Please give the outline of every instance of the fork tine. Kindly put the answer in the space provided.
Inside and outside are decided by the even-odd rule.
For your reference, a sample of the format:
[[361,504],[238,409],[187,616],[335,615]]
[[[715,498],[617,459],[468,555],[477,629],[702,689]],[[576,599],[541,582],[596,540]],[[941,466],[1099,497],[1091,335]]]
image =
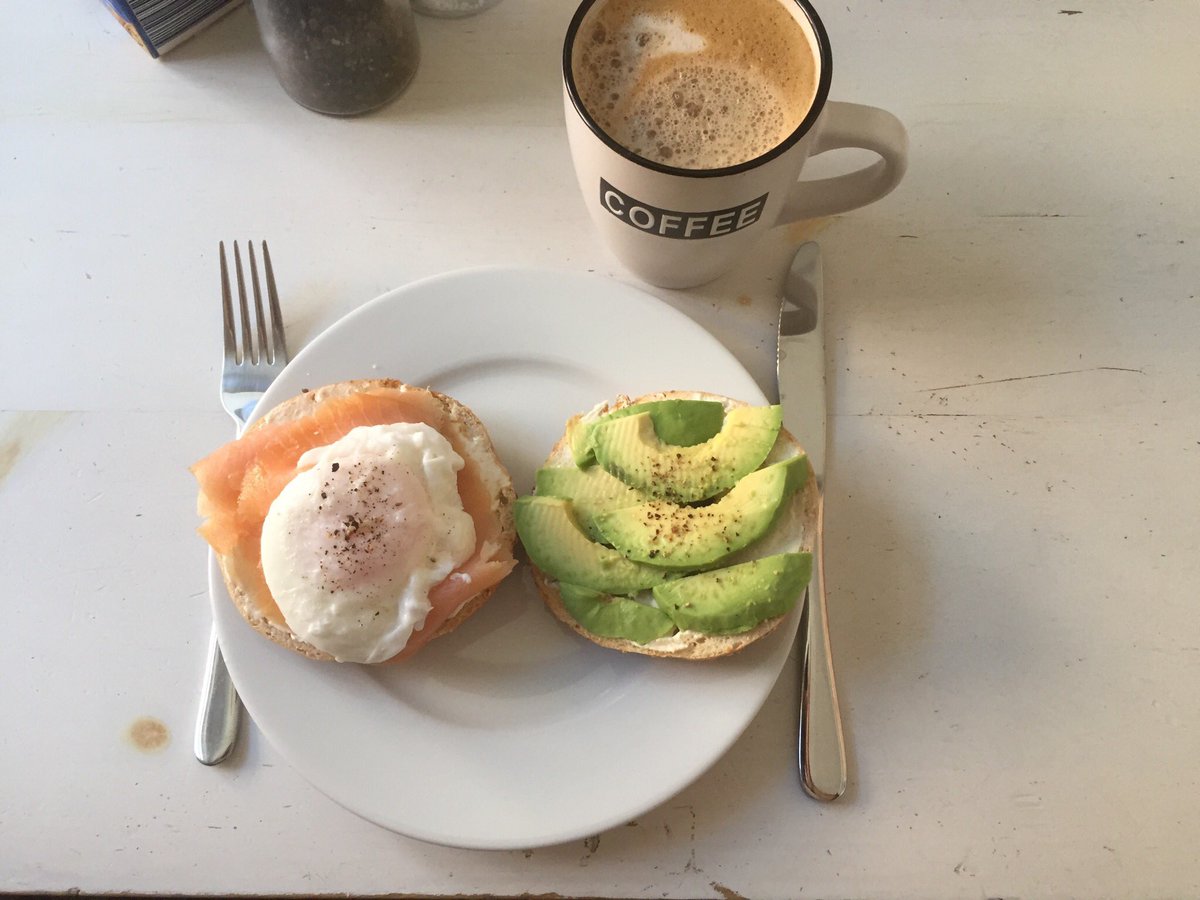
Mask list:
[[247,241],[251,281],[253,292],[255,312],[255,321],[257,336],[257,348],[258,356],[255,362],[263,362],[268,363],[273,361],[273,353],[269,352],[266,336],[265,321],[257,263],[253,242]]
[[287,357],[287,352],[283,322],[277,290],[269,251],[267,242],[261,242],[265,275],[267,287],[268,301],[272,323],[272,338],[271,359],[272,363]]
[[243,352],[241,362],[243,364],[256,362],[254,356],[248,310],[248,303],[241,258],[237,241],[233,241],[233,248],[235,267],[238,287],[242,336],[242,346]]
[[225,357],[231,360],[235,359],[237,350],[233,316],[231,290],[224,242],[220,241],[219,246],[223,317],[223,341]]

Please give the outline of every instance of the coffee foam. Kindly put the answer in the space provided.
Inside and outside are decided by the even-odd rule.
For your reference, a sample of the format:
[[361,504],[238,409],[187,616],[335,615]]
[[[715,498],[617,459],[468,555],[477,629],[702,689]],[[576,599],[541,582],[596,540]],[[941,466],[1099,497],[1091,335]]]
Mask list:
[[816,80],[814,53],[804,33],[779,0],[689,0],[609,0],[584,21],[573,52],[573,72],[582,103],[605,133],[639,156],[683,168],[708,169],[735,165],[768,152],[798,127],[813,102]]

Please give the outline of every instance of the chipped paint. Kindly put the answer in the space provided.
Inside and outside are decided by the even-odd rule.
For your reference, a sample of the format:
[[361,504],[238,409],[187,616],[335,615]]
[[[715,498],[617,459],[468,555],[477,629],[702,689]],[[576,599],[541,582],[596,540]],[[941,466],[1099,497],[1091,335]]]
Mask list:
[[696,854],[696,838],[697,816],[694,805],[685,804],[672,808],[686,810],[689,814],[689,833],[688,840],[689,854],[682,871],[704,874],[704,869],[698,865]]
[[20,458],[43,436],[66,417],[68,413],[57,411],[38,411],[5,412],[0,420],[0,487],[15,467]]
[[594,835],[583,840],[585,850],[584,854],[580,857],[578,864],[581,867],[587,867],[598,849],[600,842],[600,835]]
[[714,881],[709,884],[724,900],[747,900],[742,894],[728,887]]

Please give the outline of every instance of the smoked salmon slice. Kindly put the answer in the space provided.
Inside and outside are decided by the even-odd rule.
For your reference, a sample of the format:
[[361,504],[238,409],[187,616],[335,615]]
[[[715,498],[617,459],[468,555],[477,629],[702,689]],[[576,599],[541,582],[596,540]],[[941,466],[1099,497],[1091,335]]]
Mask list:
[[198,532],[219,555],[234,557],[245,588],[266,618],[279,626],[286,623],[263,578],[260,547],[263,522],[272,502],[297,473],[299,458],[308,450],[333,443],[355,427],[404,422],[426,424],[443,434],[466,463],[457,476],[458,493],[475,526],[476,542],[472,556],[429,592],[432,607],[422,627],[414,632],[400,658],[405,658],[422,646],[472,597],[500,582],[517,564],[502,538],[501,525],[492,508],[493,499],[480,469],[458,429],[448,426],[446,409],[436,395],[426,390],[377,388],[323,399],[302,417],[257,425],[190,467],[200,486],[198,511],[205,519]]

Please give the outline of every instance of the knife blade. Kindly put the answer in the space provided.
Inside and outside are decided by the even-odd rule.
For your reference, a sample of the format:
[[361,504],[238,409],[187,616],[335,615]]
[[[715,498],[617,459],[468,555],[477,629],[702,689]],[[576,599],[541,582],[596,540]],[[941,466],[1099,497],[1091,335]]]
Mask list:
[[798,439],[808,455],[817,478],[819,497],[817,527],[814,543],[814,567],[801,623],[799,764],[804,791],[817,800],[828,801],[843,795],[846,785],[846,755],[829,638],[823,573],[823,516],[826,445],[826,391],[824,345],[823,278],[820,250],[815,242],[807,242],[797,250],[785,280],[779,318],[777,354],[777,375],[784,426]]

